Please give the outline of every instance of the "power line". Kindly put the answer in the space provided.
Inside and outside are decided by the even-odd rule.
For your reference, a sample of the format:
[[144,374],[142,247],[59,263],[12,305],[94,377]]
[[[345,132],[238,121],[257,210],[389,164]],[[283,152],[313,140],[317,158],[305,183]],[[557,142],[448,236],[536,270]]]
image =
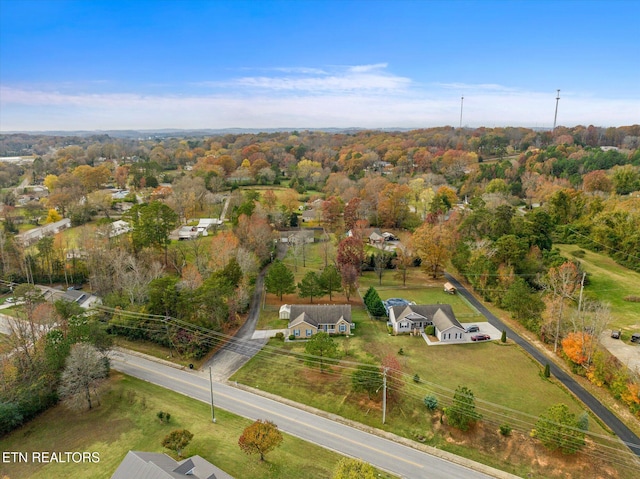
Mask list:
[[[97,308],[106,312],[116,312],[134,319],[144,319],[152,321],[151,328],[133,327],[120,324],[115,325],[153,332],[160,331],[163,325],[155,323],[167,321],[177,326],[202,334],[207,344],[223,342],[238,345],[250,345],[250,340],[239,339],[199,326],[174,318],[135,312],[130,312],[101,306]],[[360,366],[373,366],[364,362],[336,360],[265,345],[261,351],[261,359],[275,364],[276,356],[279,365],[283,358],[318,366],[322,362],[338,370],[324,370],[327,375],[337,377],[343,377],[345,373],[356,370]],[[477,398],[477,409],[487,415],[483,420],[491,424],[498,425],[507,421],[516,429],[526,433],[535,427],[538,418],[530,414],[495,403]],[[405,396],[421,402],[425,394],[430,393],[436,394],[450,405],[453,401],[454,391],[447,387],[421,380],[420,385],[416,385],[411,375],[395,370],[390,371],[400,382],[400,387],[392,382],[388,385],[389,390],[401,393]],[[602,441],[612,441],[612,438],[586,431],[585,435],[590,438],[601,447],[611,449],[611,453],[605,451],[589,453],[616,463],[622,453],[628,453],[614,446],[607,446]],[[628,451],[629,457],[634,458],[632,452]],[[629,447],[638,445],[624,443]],[[615,441],[615,445],[619,445],[620,441]]]

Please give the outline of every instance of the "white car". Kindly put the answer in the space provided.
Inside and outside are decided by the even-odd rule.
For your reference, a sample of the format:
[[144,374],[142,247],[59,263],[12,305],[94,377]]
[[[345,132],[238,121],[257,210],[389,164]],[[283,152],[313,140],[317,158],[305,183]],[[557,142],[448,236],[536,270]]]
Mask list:
[[12,304],[16,302],[16,300],[14,298],[10,297],[8,298],[3,302],[6,304]]

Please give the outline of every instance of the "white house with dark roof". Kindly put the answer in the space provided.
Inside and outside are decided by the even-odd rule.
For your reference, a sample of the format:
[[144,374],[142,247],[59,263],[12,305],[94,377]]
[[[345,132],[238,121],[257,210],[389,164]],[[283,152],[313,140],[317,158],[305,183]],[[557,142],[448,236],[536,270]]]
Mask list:
[[347,335],[351,334],[355,326],[352,321],[351,316],[351,305],[283,305],[280,309],[280,319],[289,319],[287,335],[292,335],[296,338],[308,338],[321,331],[331,334],[343,334]]
[[435,328],[436,337],[443,342],[452,342],[465,341],[466,337],[466,333],[465,329],[456,318],[450,305],[446,304],[436,304],[434,305],[408,305],[392,306],[389,310],[389,320],[393,328],[394,334],[410,333],[414,331],[423,332],[426,326],[433,325]]

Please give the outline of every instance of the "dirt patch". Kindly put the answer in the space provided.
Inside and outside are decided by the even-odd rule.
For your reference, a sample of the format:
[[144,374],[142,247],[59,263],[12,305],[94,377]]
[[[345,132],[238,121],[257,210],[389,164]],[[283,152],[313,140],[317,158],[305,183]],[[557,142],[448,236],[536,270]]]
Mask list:
[[[265,302],[267,306],[272,307],[269,309],[278,308],[284,304],[311,304],[307,298],[301,298],[296,294],[284,294],[281,301],[279,295],[268,294],[266,296]],[[338,294],[334,293],[331,300],[329,300],[329,295],[318,298],[314,298],[313,304],[350,304],[353,306],[362,306],[363,304],[360,298],[357,294],[351,296],[348,302],[343,294]]]
[[524,464],[530,467],[529,477],[561,478],[565,479],[600,478],[607,478],[616,479],[620,477],[619,473],[609,464],[597,459],[600,455],[595,444],[587,440],[587,444],[583,450],[573,455],[565,455],[557,451],[549,451],[537,441],[527,435],[513,430],[509,436],[502,435],[496,426],[482,422],[477,423],[465,432],[446,425],[446,417],[441,424],[440,414],[435,414],[432,418],[432,427],[434,432],[441,435],[447,443],[474,448],[486,455],[495,457],[502,462],[514,464]]

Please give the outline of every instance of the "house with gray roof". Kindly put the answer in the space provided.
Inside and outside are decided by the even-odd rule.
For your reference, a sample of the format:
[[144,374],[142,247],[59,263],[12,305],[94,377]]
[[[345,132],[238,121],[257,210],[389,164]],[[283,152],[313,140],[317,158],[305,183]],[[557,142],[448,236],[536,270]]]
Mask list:
[[16,235],[16,239],[24,246],[29,246],[46,236],[52,236],[66,229],[71,227],[71,220],[67,218],[62,219],[62,220],[39,227],[28,230],[23,233]]
[[321,331],[331,334],[343,334],[347,335],[351,334],[355,326],[352,321],[351,316],[351,305],[283,305],[280,310],[280,317],[283,319],[289,319],[287,334],[292,335],[297,338],[308,338]]
[[189,479],[233,479],[233,477],[207,461],[200,456],[196,455],[179,462],[165,454],[135,451],[129,451],[110,479],[178,479],[182,478]]
[[415,331],[424,332],[425,326],[434,325],[436,336],[441,342],[457,342],[465,340],[466,331],[455,317],[451,306],[447,304],[436,304],[434,305],[404,305],[392,306],[389,310],[389,321],[393,328],[394,334],[410,333]]

